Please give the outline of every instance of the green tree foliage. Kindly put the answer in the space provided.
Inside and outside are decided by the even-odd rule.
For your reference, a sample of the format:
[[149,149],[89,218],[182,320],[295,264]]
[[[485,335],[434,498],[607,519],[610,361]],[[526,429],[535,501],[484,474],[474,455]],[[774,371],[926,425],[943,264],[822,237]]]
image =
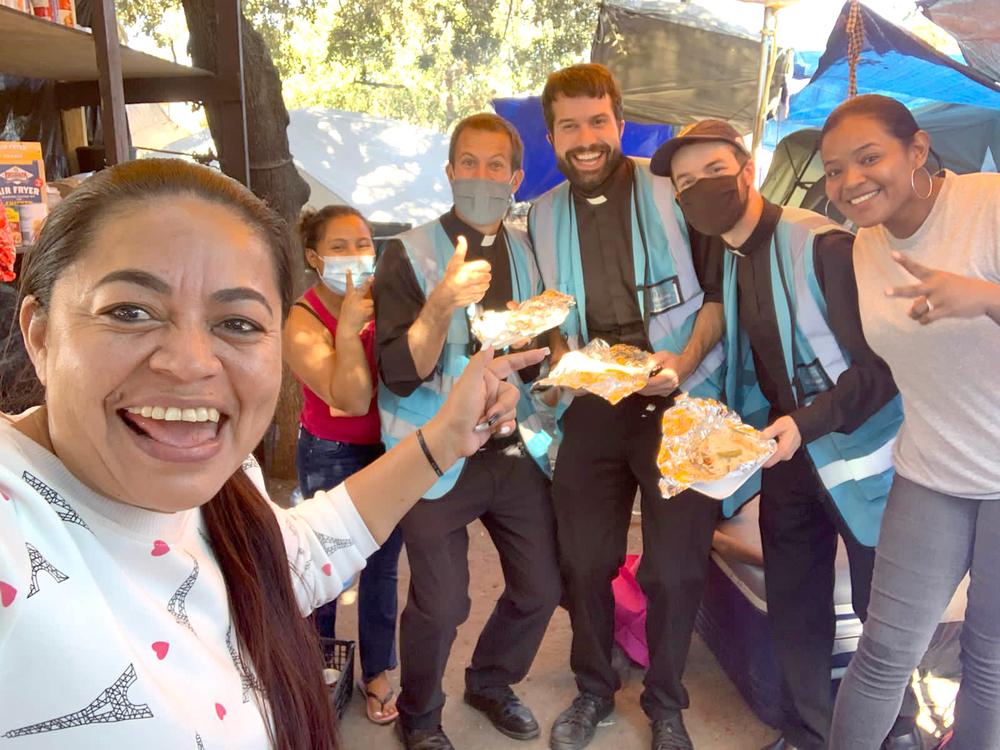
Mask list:
[[[443,130],[457,118],[488,108],[491,97],[539,92],[549,71],[588,58],[598,10],[598,0],[244,0],[244,15],[264,37],[284,84],[284,97],[289,109],[317,106],[331,107],[398,119]],[[180,0],[116,0],[122,22],[153,37],[167,49],[172,44],[162,31],[163,14]]]

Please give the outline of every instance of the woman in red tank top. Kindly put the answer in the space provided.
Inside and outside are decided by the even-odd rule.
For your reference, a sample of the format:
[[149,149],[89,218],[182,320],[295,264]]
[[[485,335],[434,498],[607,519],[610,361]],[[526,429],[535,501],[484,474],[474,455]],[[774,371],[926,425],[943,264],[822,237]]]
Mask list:
[[[292,308],[282,336],[285,360],[302,384],[304,398],[297,449],[297,469],[304,498],[337,485],[384,453],[375,395],[377,376],[374,354],[373,303],[371,293],[374,245],[369,224],[356,209],[346,206],[328,206],[317,212],[304,213],[299,226],[307,266],[320,277]],[[396,719],[395,695],[385,673],[396,667],[397,566],[402,542],[398,527],[382,547],[371,556],[360,576],[358,620],[361,664],[369,719],[382,725]],[[320,636],[334,638],[336,602],[329,603],[314,613]]]

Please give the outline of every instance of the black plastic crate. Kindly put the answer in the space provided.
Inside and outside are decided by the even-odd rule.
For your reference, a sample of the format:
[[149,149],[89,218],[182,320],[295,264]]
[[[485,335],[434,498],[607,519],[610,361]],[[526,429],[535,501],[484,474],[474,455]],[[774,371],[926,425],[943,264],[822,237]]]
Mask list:
[[330,698],[336,711],[339,720],[342,716],[353,695],[354,681],[355,642],[339,640],[328,638],[320,638],[325,667],[340,670],[340,678],[335,685],[329,686]]

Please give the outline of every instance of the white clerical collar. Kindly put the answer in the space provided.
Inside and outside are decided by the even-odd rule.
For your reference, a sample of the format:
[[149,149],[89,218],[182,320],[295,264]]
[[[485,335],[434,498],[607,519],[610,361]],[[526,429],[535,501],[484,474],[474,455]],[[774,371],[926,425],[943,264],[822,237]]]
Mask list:
[[603,195],[599,195],[601,196],[589,197],[586,198],[587,202],[592,205],[600,205],[607,202],[608,199]]
[[726,246],[728,251],[738,257],[744,258],[747,257],[746,255],[737,249],[730,247]]
[[481,247],[489,247],[493,245],[497,235],[495,234],[488,235],[484,235],[481,243]]

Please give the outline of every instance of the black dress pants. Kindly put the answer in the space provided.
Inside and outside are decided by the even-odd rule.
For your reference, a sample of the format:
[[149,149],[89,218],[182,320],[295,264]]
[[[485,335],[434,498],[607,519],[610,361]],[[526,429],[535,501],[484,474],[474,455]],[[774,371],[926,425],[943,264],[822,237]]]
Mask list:
[[615,406],[595,396],[576,397],[562,418],[564,436],[556,464],[553,493],[561,567],[572,628],[571,665],[579,689],[610,699],[621,685],[611,663],[614,622],[614,603],[611,585],[625,559],[631,514],[637,487],[641,494],[643,553],[637,578],[647,598],[647,638],[650,660],[640,705],[652,720],[667,718],[689,705],[688,695],[681,681],[697,611],[701,600],[713,533],[719,512],[719,503],[690,491],[665,500],[658,489],[659,474],[655,461],[660,443],[661,415],[670,400],[632,395]]
[[506,586],[480,636],[466,675],[466,686],[473,691],[516,684],[526,676],[561,594],[548,479],[517,442],[500,449],[492,444],[469,459],[453,489],[438,500],[420,500],[400,522],[411,572],[408,599],[400,620],[401,695],[397,704],[403,725],[411,729],[433,729],[440,724],[445,697],[442,680],[456,632],[470,613],[467,525],[480,518],[498,551]]
[[[875,550],[859,543],[847,528],[819,480],[803,447],[790,459],[763,471],[759,520],[763,549],[769,625],[778,662],[782,671],[786,700],[784,736],[800,750],[821,750],[826,747],[832,716],[831,670],[836,621],[834,606],[835,566],[838,534],[844,538],[849,560],[853,610],[863,622],[867,617]],[[911,729],[919,708],[912,689],[907,689],[896,731]]]

